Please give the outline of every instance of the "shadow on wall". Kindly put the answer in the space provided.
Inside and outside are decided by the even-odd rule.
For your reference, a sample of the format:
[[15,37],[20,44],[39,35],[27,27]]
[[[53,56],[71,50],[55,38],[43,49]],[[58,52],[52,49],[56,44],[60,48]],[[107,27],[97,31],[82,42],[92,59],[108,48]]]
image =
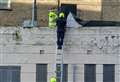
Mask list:
[[100,0],[102,1],[94,5],[79,5],[78,8],[78,13],[83,20],[94,20],[109,21],[120,21],[120,1],[118,0]]
[[[84,27],[96,27],[101,26],[99,27],[110,26],[120,26],[120,22],[119,21],[111,20],[106,20],[102,19],[101,20],[102,16],[101,12],[97,12],[93,11],[95,12],[89,11],[82,11],[84,12],[79,11],[80,13],[79,17],[81,18],[79,19],[80,18],[76,18],[76,21]],[[82,14],[83,12],[84,14]],[[87,14],[85,14],[85,13],[86,13]]]
[[102,0],[101,3],[101,5],[96,5],[96,8],[95,5],[85,7],[85,8],[82,6],[79,7],[78,14],[80,18],[81,19],[85,21],[82,21],[82,22],[78,20],[80,24],[84,25],[82,26],[88,26],[86,27],[91,26],[89,27],[94,26],[120,26],[120,13],[119,15],[120,11],[120,1],[110,0]]
[[77,16],[81,18],[80,19],[88,21],[91,20],[101,20],[101,11],[94,11],[90,10],[92,11],[88,10],[82,10],[78,9],[77,12]]

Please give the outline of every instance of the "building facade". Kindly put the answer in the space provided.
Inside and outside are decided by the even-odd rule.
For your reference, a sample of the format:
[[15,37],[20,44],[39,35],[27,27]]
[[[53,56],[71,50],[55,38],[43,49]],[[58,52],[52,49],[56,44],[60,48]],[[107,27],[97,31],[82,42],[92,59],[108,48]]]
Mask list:
[[[0,25],[0,82],[49,82],[51,77],[56,74],[57,77],[61,76],[55,72],[56,66],[55,67],[56,61],[56,31],[48,28],[44,28],[48,23],[48,16],[49,8],[57,8],[57,0],[37,0],[37,18],[38,24],[40,28],[23,29],[21,26],[25,20],[31,20],[32,12],[32,0],[0,0],[0,20],[1,18]],[[120,82],[120,33],[120,27],[82,27],[80,28],[68,28],[66,34],[64,44],[64,51],[63,49],[64,56],[63,63],[64,61],[63,82]],[[118,0],[61,0],[60,3],[63,4],[76,4],[77,8],[77,16],[84,20],[92,20],[115,21],[120,21],[120,1]],[[59,82],[59,77],[56,81]]]
[[[82,28],[68,28],[67,31],[65,38],[64,47],[63,54],[64,52],[64,60],[63,58],[64,66],[64,75],[63,73],[64,78],[63,82],[120,82],[120,52],[120,36],[119,31],[120,33],[120,28],[116,27],[84,27]],[[0,30],[0,78],[0,82],[49,82],[51,77],[55,74],[56,54],[56,32],[55,30],[51,30],[48,28],[40,28],[24,29],[21,27],[5,27],[1,27]],[[59,77],[59,75],[56,76]]]
[[[97,20],[114,21],[120,21],[120,16],[119,12],[120,8],[120,1],[118,0],[60,0],[60,3],[63,4],[76,4],[77,8],[77,16],[84,20]],[[31,20],[32,4],[32,0],[1,0],[0,3],[1,4],[0,9],[0,19],[2,19],[2,21],[0,21],[0,25],[5,26],[21,26],[24,21],[27,20]],[[47,23],[48,17],[48,12],[49,7],[56,8],[57,8],[57,0],[37,0],[37,17],[38,25],[41,26],[48,26],[48,21]],[[9,19],[11,20],[8,20]]]

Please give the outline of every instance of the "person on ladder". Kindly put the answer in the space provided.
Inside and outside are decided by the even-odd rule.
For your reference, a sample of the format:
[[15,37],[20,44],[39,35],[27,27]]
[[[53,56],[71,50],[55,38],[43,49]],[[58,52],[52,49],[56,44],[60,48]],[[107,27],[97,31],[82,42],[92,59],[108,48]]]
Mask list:
[[57,44],[58,48],[56,49],[62,49],[64,38],[65,33],[66,29],[66,23],[65,16],[64,12],[60,12],[58,18],[56,22],[57,28]]

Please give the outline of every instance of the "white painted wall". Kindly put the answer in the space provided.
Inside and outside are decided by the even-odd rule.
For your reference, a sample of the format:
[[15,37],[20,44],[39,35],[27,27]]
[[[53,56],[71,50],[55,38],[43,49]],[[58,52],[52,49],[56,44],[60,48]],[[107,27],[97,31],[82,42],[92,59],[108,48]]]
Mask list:
[[[116,64],[116,82],[120,82],[119,78],[120,78],[119,73],[120,75],[120,56],[119,58],[120,50],[120,28],[118,27],[85,27],[81,28],[68,28],[67,31],[65,38],[64,53],[64,63],[67,63],[69,68],[68,70],[69,72],[68,82],[72,82],[74,78],[72,77],[73,75],[73,69],[74,63],[77,67],[76,73],[80,72],[81,75],[77,74],[75,75],[77,75],[75,79],[76,82],[80,82],[78,81],[84,82],[84,64],[97,64],[97,73],[98,73],[96,77],[97,78],[97,82],[102,82],[102,64]],[[49,82],[49,78],[50,78],[54,71],[53,72],[52,68],[55,62],[56,48],[56,30],[52,30],[48,28],[40,28],[24,29],[21,27],[1,27],[0,30],[0,64],[1,66],[6,65],[17,65],[21,66],[21,82],[36,82],[36,64],[41,63],[48,63],[49,66],[48,71],[48,82]],[[20,38],[17,41],[15,34],[16,30],[19,31]],[[45,51],[41,54],[40,55],[40,50],[41,50]]]

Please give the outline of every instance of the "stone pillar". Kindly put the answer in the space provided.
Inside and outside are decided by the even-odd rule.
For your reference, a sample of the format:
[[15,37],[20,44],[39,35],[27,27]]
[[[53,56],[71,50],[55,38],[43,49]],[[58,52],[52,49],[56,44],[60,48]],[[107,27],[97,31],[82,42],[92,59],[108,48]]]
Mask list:
[[36,64],[24,64],[22,65],[21,66],[21,82],[36,82]]
[[120,71],[119,73],[120,67],[119,69],[120,66],[116,64],[115,67],[115,82],[120,82]]
[[[79,74],[77,75],[80,75],[80,79],[76,82],[81,82],[79,81],[84,82],[84,64],[80,64],[79,67],[79,73],[78,71]],[[78,76],[77,78],[79,78]]]
[[47,69],[48,70],[47,73],[48,71],[47,76],[47,82],[50,82],[50,78],[53,76],[56,76],[55,69],[56,71],[56,64],[50,63],[49,62]]
[[73,70],[74,66],[72,64],[68,64],[68,82],[73,82]]
[[96,65],[96,82],[103,82],[103,65]]
[[71,64],[73,65],[69,65],[68,68],[68,82],[84,82],[84,64]]
[[[116,78],[116,81],[115,82],[120,82],[120,54],[118,55],[118,65],[116,66],[116,70],[117,70],[116,73],[118,75],[118,79]],[[119,49],[120,50],[120,49]],[[117,80],[118,80],[118,81]]]

